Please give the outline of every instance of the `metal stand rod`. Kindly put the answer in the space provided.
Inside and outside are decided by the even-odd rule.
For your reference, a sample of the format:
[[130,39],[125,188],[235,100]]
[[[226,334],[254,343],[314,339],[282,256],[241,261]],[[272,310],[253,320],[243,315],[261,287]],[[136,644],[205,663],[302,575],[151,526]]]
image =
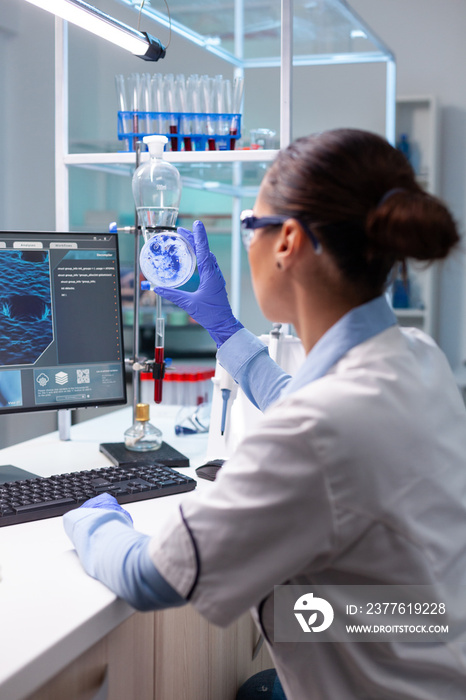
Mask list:
[[[138,216],[136,210],[135,216],[134,251],[134,289],[133,312],[133,361],[132,374],[133,396],[133,424],[136,420],[136,407],[140,400],[140,375],[139,360],[140,346],[139,342],[140,332],[139,307],[140,296],[140,267],[139,263],[140,241],[140,230],[138,224]],[[141,143],[138,141],[135,148],[136,160],[136,169],[140,166]]]
[[67,409],[61,409],[57,411],[58,422],[58,426],[59,436],[60,440],[67,441],[71,439],[71,410]]
[[[69,150],[67,122],[68,124],[68,23],[57,17],[55,21],[55,203],[55,222],[57,231],[69,231],[69,176],[68,167],[65,163],[65,158]],[[60,440],[68,441],[71,437],[71,410],[61,409],[57,411],[57,424]]]
[[292,84],[293,62],[293,0],[281,0],[281,55],[280,78],[280,148],[284,148],[288,146],[291,141],[292,129]]

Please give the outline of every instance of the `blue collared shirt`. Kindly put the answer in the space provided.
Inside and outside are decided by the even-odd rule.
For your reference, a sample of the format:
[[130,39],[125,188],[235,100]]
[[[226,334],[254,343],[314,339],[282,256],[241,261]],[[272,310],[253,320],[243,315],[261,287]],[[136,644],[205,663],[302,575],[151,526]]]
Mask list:
[[232,376],[255,406],[263,411],[278,399],[300,389],[307,384],[325,375],[333,365],[351,349],[397,323],[396,318],[385,297],[381,296],[349,311],[323,335],[309,353],[297,373],[293,378],[278,367],[270,358],[266,346],[255,336],[243,328],[228,339],[220,348],[217,356],[220,363]]

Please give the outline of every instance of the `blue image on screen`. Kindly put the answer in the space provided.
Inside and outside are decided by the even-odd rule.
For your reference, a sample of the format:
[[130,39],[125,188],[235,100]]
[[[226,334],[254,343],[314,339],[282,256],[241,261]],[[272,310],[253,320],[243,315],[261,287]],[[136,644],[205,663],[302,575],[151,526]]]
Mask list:
[[1,250],[0,255],[0,366],[34,364],[53,340],[53,326],[51,310],[49,255],[48,251],[21,250]]
[[0,372],[0,406],[7,407],[22,406],[22,400],[21,373],[20,369],[15,371],[6,371]]

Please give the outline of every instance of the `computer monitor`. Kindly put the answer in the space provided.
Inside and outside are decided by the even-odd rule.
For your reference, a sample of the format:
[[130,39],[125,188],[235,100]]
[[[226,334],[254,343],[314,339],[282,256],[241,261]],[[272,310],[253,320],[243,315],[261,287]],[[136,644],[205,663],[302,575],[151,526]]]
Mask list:
[[13,231],[0,233],[0,415],[21,412],[108,406],[126,403],[126,388],[120,294],[118,246],[117,234]]

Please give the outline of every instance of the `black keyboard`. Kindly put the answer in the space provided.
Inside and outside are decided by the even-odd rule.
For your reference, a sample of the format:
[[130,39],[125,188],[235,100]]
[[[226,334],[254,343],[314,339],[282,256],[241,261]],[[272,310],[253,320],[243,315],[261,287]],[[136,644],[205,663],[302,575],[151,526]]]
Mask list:
[[196,481],[167,466],[157,463],[152,464],[113,466],[46,477],[39,477],[0,484],[0,527],[58,516],[80,505],[85,501],[104,492],[112,494],[120,504],[191,491],[196,487]]

